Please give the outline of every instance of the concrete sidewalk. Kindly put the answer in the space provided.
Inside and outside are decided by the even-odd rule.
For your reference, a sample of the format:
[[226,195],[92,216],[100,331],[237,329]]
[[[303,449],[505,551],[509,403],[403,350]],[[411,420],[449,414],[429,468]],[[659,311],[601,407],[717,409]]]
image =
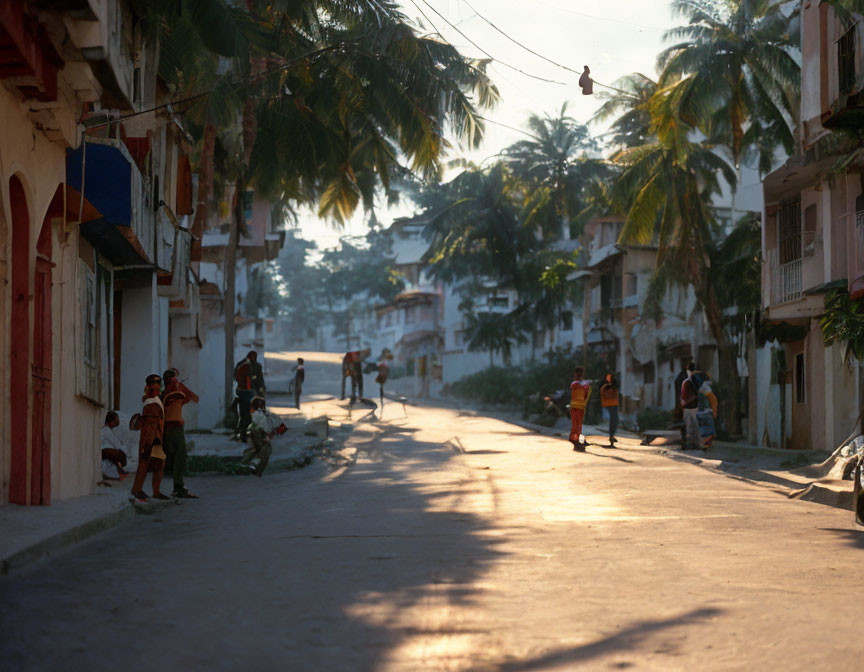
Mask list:
[[[102,481],[110,485],[98,485],[95,493],[89,496],[58,502],[46,507],[23,507],[11,505],[0,506],[0,574],[8,574],[61,551],[133,518],[138,511],[151,512],[153,506],[163,506],[162,502],[138,508],[132,503],[130,493],[133,477],[123,481],[115,480]],[[271,409],[283,418],[288,428],[286,435],[275,437],[268,472],[306,465],[324,448],[331,449],[328,440],[332,431],[338,438],[352,431],[353,424],[334,420],[334,416],[342,417],[346,412],[336,407],[334,399],[325,395],[304,395],[303,411],[299,411],[288,405],[294,401],[276,396],[271,401]],[[247,444],[232,441],[228,430],[217,429],[211,432],[187,432],[187,443],[190,456],[212,455],[220,457],[240,457]],[[191,491],[196,491],[195,481],[204,473],[194,472],[185,477]],[[171,491],[171,477],[167,474],[161,489],[167,493]],[[150,477],[145,481],[145,491],[149,493]]]
[[47,557],[102,531],[109,529],[134,516],[135,511],[129,499],[129,484],[112,481],[112,488],[100,486],[98,492],[92,495],[59,502],[47,507],[6,505],[0,508],[0,574],[7,574],[35,561]]

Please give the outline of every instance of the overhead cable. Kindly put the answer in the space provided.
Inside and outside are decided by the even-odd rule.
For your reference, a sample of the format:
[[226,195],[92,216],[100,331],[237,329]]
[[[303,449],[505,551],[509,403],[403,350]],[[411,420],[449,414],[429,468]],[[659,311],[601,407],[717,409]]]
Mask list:
[[[476,10],[467,0],[461,0],[467,6],[481,19],[498,32],[512,42],[526,51],[555,66],[581,76],[583,73],[549,58],[535,51],[514,38]],[[591,80],[594,84],[617,92],[626,94],[627,92],[602,83],[592,77]]]
[[[501,65],[534,79],[548,83],[565,86],[569,86],[567,83],[532,74],[492,56],[489,52],[484,49],[444,16],[426,0],[419,0],[425,5],[465,39],[476,48],[492,60]],[[416,3],[415,0],[411,0],[420,13],[435,27],[429,19]]]

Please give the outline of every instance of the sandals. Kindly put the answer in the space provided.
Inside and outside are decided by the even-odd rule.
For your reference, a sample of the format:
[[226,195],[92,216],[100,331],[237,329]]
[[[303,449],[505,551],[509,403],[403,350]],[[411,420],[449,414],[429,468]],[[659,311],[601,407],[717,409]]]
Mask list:
[[142,491],[137,491],[139,492],[132,491],[130,494],[138,501],[143,503],[148,501],[149,497]]
[[183,490],[173,492],[171,497],[178,499],[198,499],[199,497],[193,494],[184,488]]
[[161,500],[167,500],[171,499],[171,498],[161,493],[157,493],[152,495],[153,500],[154,499]]

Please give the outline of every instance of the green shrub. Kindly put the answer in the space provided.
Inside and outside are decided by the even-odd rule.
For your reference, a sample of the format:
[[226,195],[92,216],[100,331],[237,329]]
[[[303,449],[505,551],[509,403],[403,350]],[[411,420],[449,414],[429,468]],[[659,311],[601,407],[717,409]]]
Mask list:
[[670,411],[659,408],[647,408],[637,412],[637,421],[638,425],[641,430],[655,430],[666,429],[673,421],[673,417]]
[[[569,388],[574,367],[582,362],[581,351],[574,351],[569,348],[557,348],[547,352],[533,363],[508,367],[493,366],[465,377],[454,383],[451,388],[451,394],[464,399],[489,404],[503,405],[521,409],[524,417],[544,413],[543,397],[560,390]],[[595,424],[602,418],[599,397],[599,382],[605,373],[604,362],[593,357],[588,363],[586,378],[592,381],[592,396],[586,411],[586,423]]]

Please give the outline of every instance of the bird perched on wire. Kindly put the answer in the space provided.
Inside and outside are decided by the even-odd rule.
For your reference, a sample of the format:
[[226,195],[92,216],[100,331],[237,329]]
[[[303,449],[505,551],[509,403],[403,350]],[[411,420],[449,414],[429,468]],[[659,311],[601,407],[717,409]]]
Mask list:
[[593,80],[590,76],[590,68],[585,64],[583,73],[581,75],[578,83],[582,90],[583,95],[593,95]]

